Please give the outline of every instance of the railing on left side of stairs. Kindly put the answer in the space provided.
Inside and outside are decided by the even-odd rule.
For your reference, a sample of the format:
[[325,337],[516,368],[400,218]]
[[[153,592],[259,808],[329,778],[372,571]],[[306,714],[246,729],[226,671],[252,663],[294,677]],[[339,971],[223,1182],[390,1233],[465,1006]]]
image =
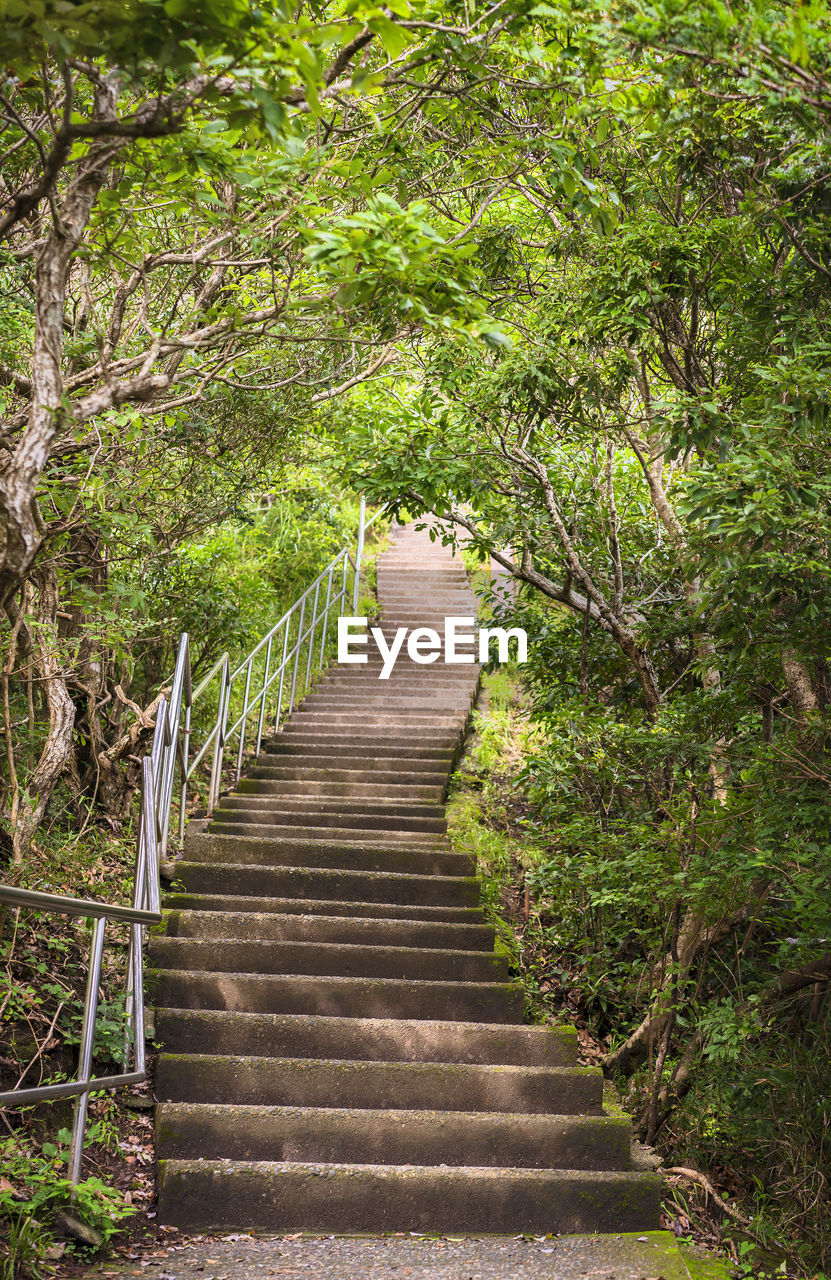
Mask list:
[[[385,511],[381,506],[368,521],[362,497],[355,555],[345,546],[233,670],[227,650],[193,689],[188,634],[181,634],[169,697],[159,702],[151,750],[142,762],[141,793],[131,907],[127,907],[0,884],[0,904],[56,915],[69,915],[93,921],[77,1070],[73,1080],[0,1092],[0,1107],[20,1106],[67,1097],[76,1097],[67,1173],[72,1184],[80,1182],[89,1093],[140,1083],[146,1079],[143,940],[145,927],[161,922],[160,864],[167,851],[174,810],[174,785],[178,774],[177,833],[183,839],[189,783],[211,758],[205,805],[209,815],[219,801],[225,752],[236,737],[235,781],[240,779],[247,740],[252,743],[254,757],[260,754],[270,694],[275,732],[325,659],[331,619],[341,615],[343,603],[350,598],[349,571],[352,567],[351,607],[357,613],[365,534]],[[126,971],[122,1073],[95,1077],[93,1063],[107,922],[129,924],[130,934]],[[197,750],[192,739],[203,736],[193,725],[193,709],[214,690],[218,707]]]

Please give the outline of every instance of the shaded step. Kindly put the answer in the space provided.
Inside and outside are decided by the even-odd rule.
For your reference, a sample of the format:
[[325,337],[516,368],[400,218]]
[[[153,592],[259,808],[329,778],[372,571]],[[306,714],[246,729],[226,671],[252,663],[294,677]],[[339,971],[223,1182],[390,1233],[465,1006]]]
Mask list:
[[155,1090],[158,1100],[369,1109],[466,1111],[601,1115],[603,1079],[599,1070],[586,1067],[530,1067],[510,1065],[260,1057],[163,1053],[158,1059]]
[[388,687],[385,681],[379,681],[378,685],[365,695],[333,697],[327,696],[318,703],[304,704],[294,713],[298,723],[305,721],[339,727],[347,726],[353,718],[357,726],[364,724],[381,728],[389,726],[393,732],[400,732],[401,741],[406,742],[406,732],[399,731],[402,723],[417,728],[425,726],[451,729],[461,731],[467,723],[474,699],[467,700],[450,709],[445,699],[432,700],[418,695],[411,697],[386,696]]
[[309,800],[270,796],[267,792],[238,792],[222,797],[223,808],[232,808],[266,810],[287,814],[293,812],[314,816],[325,814],[367,816],[428,818],[443,819],[445,811],[444,805],[421,801],[388,801],[377,798],[366,800],[359,799],[315,797]]
[[230,1053],[250,1056],[332,1058],[390,1061],[454,1062],[535,1066],[571,1066],[577,1064],[577,1034],[574,1028],[452,1021],[323,1016],[160,1008],[156,1015],[156,1033],[175,1053]]
[[[364,719],[369,727],[382,730],[385,726],[394,729],[399,726],[420,729],[443,729],[455,727],[464,716],[464,712],[437,708],[412,708],[406,705],[386,707],[386,700],[383,696],[386,686],[379,675],[378,697],[371,706],[367,706]],[[341,709],[331,709],[313,706],[308,708],[300,706],[293,711],[292,720],[293,724],[333,728],[341,726],[350,728],[356,716],[356,711],[352,706]]]
[[[478,682],[478,671],[473,670],[470,664],[414,664],[400,656],[380,688],[400,695],[411,694],[419,696],[426,692],[446,692],[455,697],[458,693],[474,697]],[[330,668],[330,674],[314,688],[316,693],[332,687],[371,695],[379,691],[378,678],[384,665],[378,660],[360,664],[337,664]],[[406,645],[402,653],[406,655]]]
[[270,782],[272,794],[324,796],[332,797],[341,796],[345,798],[414,801],[423,800],[429,803],[436,803],[441,800],[445,789],[444,783],[405,783],[352,781],[329,778],[326,771],[308,770],[302,779],[261,779]]
[[338,943],[439,948],[493,952],[494,932],[490,926],[400,919],[369,919],[360,917],[289,914],[259,912],[174,910],[165,912],[164,934],[172,938],[203,938],[268,939],[322,943]]
[[418,771],[423,768],[437,772],[449,771],[452,766],[453,754],[452,749],[420,745],[414,745],[407,741],[394,740],[383,750],[369,754],[362,748],[358,754],[353,746],[324,742],[318,751],[311,750],[313,743],[306,744],[290,739],[273,739],[264,745],[258,764],[268,763],[268,757],[274,756],[291,758],[301,754],[308,759],[311,767],[315,767],[316,761],[326,762],[321,767],[328,767],[329,761],[348,759],[364,769],[403,767],[407,771]]
[[486,952],[368,944],[264,939],[237,939],[227,933],[222,939],[152,936],[148,946],[148,954],[153,967],[231,974],[310,975],[445,980],[461,982],[506,982],[507,962],[505,957]]
[[375,707],[386,707],[396,711],[400,710],[429,714],[437,711],[450,717],[455,714],[463,714],[471,706],[474,692],[473,688],[439,688],[431,682],[423,680],[416,681],[408,688],[392,685],[388,678],[380,688],[371,685],[368,689],[344,683],[318,689],[306,695],[298,709],[303,710],[329,709],[335,711],[342,708],[348,710]]
[[[343,759],[328,766],[316,766],[310,758],[305,764],[302,756],[289,764],[277,763],[277,758],[272,756],[267,763],[251,767],[247,772],[247,778],[238,784],[240,792],[250,791],[251,780],[297,782],[310,780],[370,784],[379,789],[372,795],[365,795],[363,787],[351,798],[358,800],[376,799],[382,802],[394,803],[396,792],[391,789],[402,786],[427,787],[444,791],[450,770],[434,769],[410,770],[387,764],[373,769],[366,768],[359,759],[350,764]],[[418,803],[431,803],[419,795]],[[403,797],[400,802],[407,803],[407,798]],[[388,787],[390,794],[385,794]]]
[[627,1169],[630,1161],[629,1121],[611,1117],[410,1110],[247,1106],[163,1102],[156,1111],[156,1139],[159,1158],[197,1158],[222,1152],[224,1159],[436,1166],[498,1166],[520,1168]]
[[455,727],[437,732],[411,726],[405,734],[381,729],[375,724],[353,724],[347,728],[342,726],[338,729],[323,725],[312,726],[289,720],[283,728],[283,742],[305,746],[312,743],[319,751],[329,745],[353,750],[357,752],[366,751],[374,755],[386,748],[400,750],[404,741],[409,749],[415,746],[429,747],[443,753],[448,750],[455,751],[461,738],[461,729]]
[[520,1022],[524,1005],[521,988],[511,983],[468,983],[380,978],[358,978],[327,976],[238,974],[192,971],[159,970],[148,973],[156,1003],[167,1007],[217,1009],[244,1012],[272,1012],[318,1014],[337,1017],[384,1018],[435,1018],[446,1020],[489,1022]]
[[349,812],[329,812],[325,809],[277,798],[270,804],[265,796],[259,804],[251,797],[245,799],[237,798],[234,802],[224,801],[214,812],[212,824],[246,824],[290,826],[311,830],[317,828],[355,828],[365,831],[418,832],[446,835],[447,824],[444,818],[395,813]]
[[[343,842],[365,842],[374,838],[383,839],[386,844],[404,849],[423,850],[432,850],[445,839],[441,834],[397,829],[385,829],[339,826],[333,827],[307,825],[301,828],[304,838],[311,842],[318,841],[324,843],[331,839]],[[246,821],[244,817],[238,816],[232,817],[226,814],[222,821],[210,821],[209,833],[224,834],[234,836],[240,833],[266,841],[272,838],[289,838],[300,829],[292,824],[282,825],[276,822],[266,824]]]
[[357,872],[431,875],[448,875],[454,878],[472,876],[473,868],[470,856],[447,849],[422,849],[389,845],[377,836],[373,842],[364,844],[357,841],[337,841],[330,838],[314,843],[305,832],[290,839],[258,838],[235,831],[230,834],[208,831],[191,835],[186,844],[186,860],[177,864],[177,879],[189,864],[208,863],[268,868],[283,867],[294,869],[328,868],[342,874],[344,870]]
[[369,871],[343,870],[324,867],[275,867],[264,865],[239,865],[228,863],[206,864],[182,860],[177,865],[177,880],[181,881],[185,889],[195,893],[224,894],[234,893],[257,896],[352,899],[364,902],[380,902],[451,906],[476,906],[479,900],[479,885],[475,877],[452,877]]
[[268,913],[294,913],[308,915],[333,915],[357,918],[384,920],[393,919],[402,920],[482,923],[483,913],[480,907],[403,903],[393,900],[376,902],[359,900],[313,899],[269,896],[233,895],[172,892],[165,896],[165,906],[173,910],[197,910],[208,912],[238,911]]
[[328,1232],[373,1232],[408,1231],[478,1233],[620,1232],[658,1226],[660,1207],[660,1182],[655,1175],[644,1173],[430,1167],[163,1160],[159,1172],[159,1218],[182,1229],[301,1230]]
[[355,739],[339,734],[321,738],[316,734],[291,736],[274,748],[262,753],[252,768],[292,768],[308,758],[310,768],[325,768],[399,770],[406,773],[427,773],[446,778],[452,769],[456,748],[450,744],[437,749],[434,754],[426,754],[427,748],[398,738],[382,742],[367,738]]

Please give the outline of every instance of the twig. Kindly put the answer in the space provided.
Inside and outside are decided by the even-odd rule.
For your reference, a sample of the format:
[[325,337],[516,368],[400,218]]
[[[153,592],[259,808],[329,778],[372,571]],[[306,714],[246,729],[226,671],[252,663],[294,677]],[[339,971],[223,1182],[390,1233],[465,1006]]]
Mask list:
[[709,1178],[697,1170],[686,1167],[669,1167],[662,1170],[664,1174],[683,1178],[701,1185],[707,1193],[724,1213],[744,1226],[750,1226],[750,1221],[731,1205],[722,1198]]

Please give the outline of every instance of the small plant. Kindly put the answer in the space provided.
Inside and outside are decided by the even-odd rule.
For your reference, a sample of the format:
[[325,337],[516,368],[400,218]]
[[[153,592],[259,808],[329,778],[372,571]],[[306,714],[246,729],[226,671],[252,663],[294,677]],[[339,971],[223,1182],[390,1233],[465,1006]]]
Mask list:
[[27,1205],[17,1205],[18,1213],[8,1219],[7,1252],[5,1256],[0,1257],[0,1280],[38,1280],[46,1274],[44,1270],[48,1252],[53,1243],[53,1237],[50,1231],[41,1224]]
[[[56,1214],[67,1208],[106,1242],[118,1231],[123,1220],[137,1211],[125,1203],[121,1194],[94,1175],[74,1186],[65,1175],[66,1153],[71,1134],[63,1128],[58,1135],[58,1143],[44,1142],[38,1151],[18,1135],[0,1140],[0,1162],[6,1174],[0,1184],[0,1238],[6,1237],[7,1254],[0,1262],[0,1280],[38,1280],[47,1273],[48,1251],[54,1243]],[[85,1145],[110,1145],[114,1131],[106,1120],[99,1120],[89,1128]]]

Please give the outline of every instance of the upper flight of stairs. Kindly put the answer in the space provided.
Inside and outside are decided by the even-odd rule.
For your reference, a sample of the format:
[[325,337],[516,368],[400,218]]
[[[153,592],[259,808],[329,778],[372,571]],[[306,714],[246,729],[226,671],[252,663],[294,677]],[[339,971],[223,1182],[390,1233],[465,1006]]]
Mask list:
[[[385,682],[371,644],[368,664],[331,668],[202,831],[191,826],[162,929],[149,943],[156,993],[156,1038],[164,1043],[156,1073],[159,1219],[179,1228],[343,1232],[416,1231],[494,1233],[646,1230],[658,1225],[659,1183],[655,1174],[633,1168],[627,1120],[604,1112],[601,1073],[577,1065],[576,1034],[569,1028],[522,1026],[523,1000],[484,922],[473,865],[447,841],[443,799],[479,682],[476,666],[414,665],[403,655]],[[477,605],[460,562],[424,534],[405,526],[378,560],[378,593],[386,635],[400,625],[442,628],[445,614],[474,614]]]

